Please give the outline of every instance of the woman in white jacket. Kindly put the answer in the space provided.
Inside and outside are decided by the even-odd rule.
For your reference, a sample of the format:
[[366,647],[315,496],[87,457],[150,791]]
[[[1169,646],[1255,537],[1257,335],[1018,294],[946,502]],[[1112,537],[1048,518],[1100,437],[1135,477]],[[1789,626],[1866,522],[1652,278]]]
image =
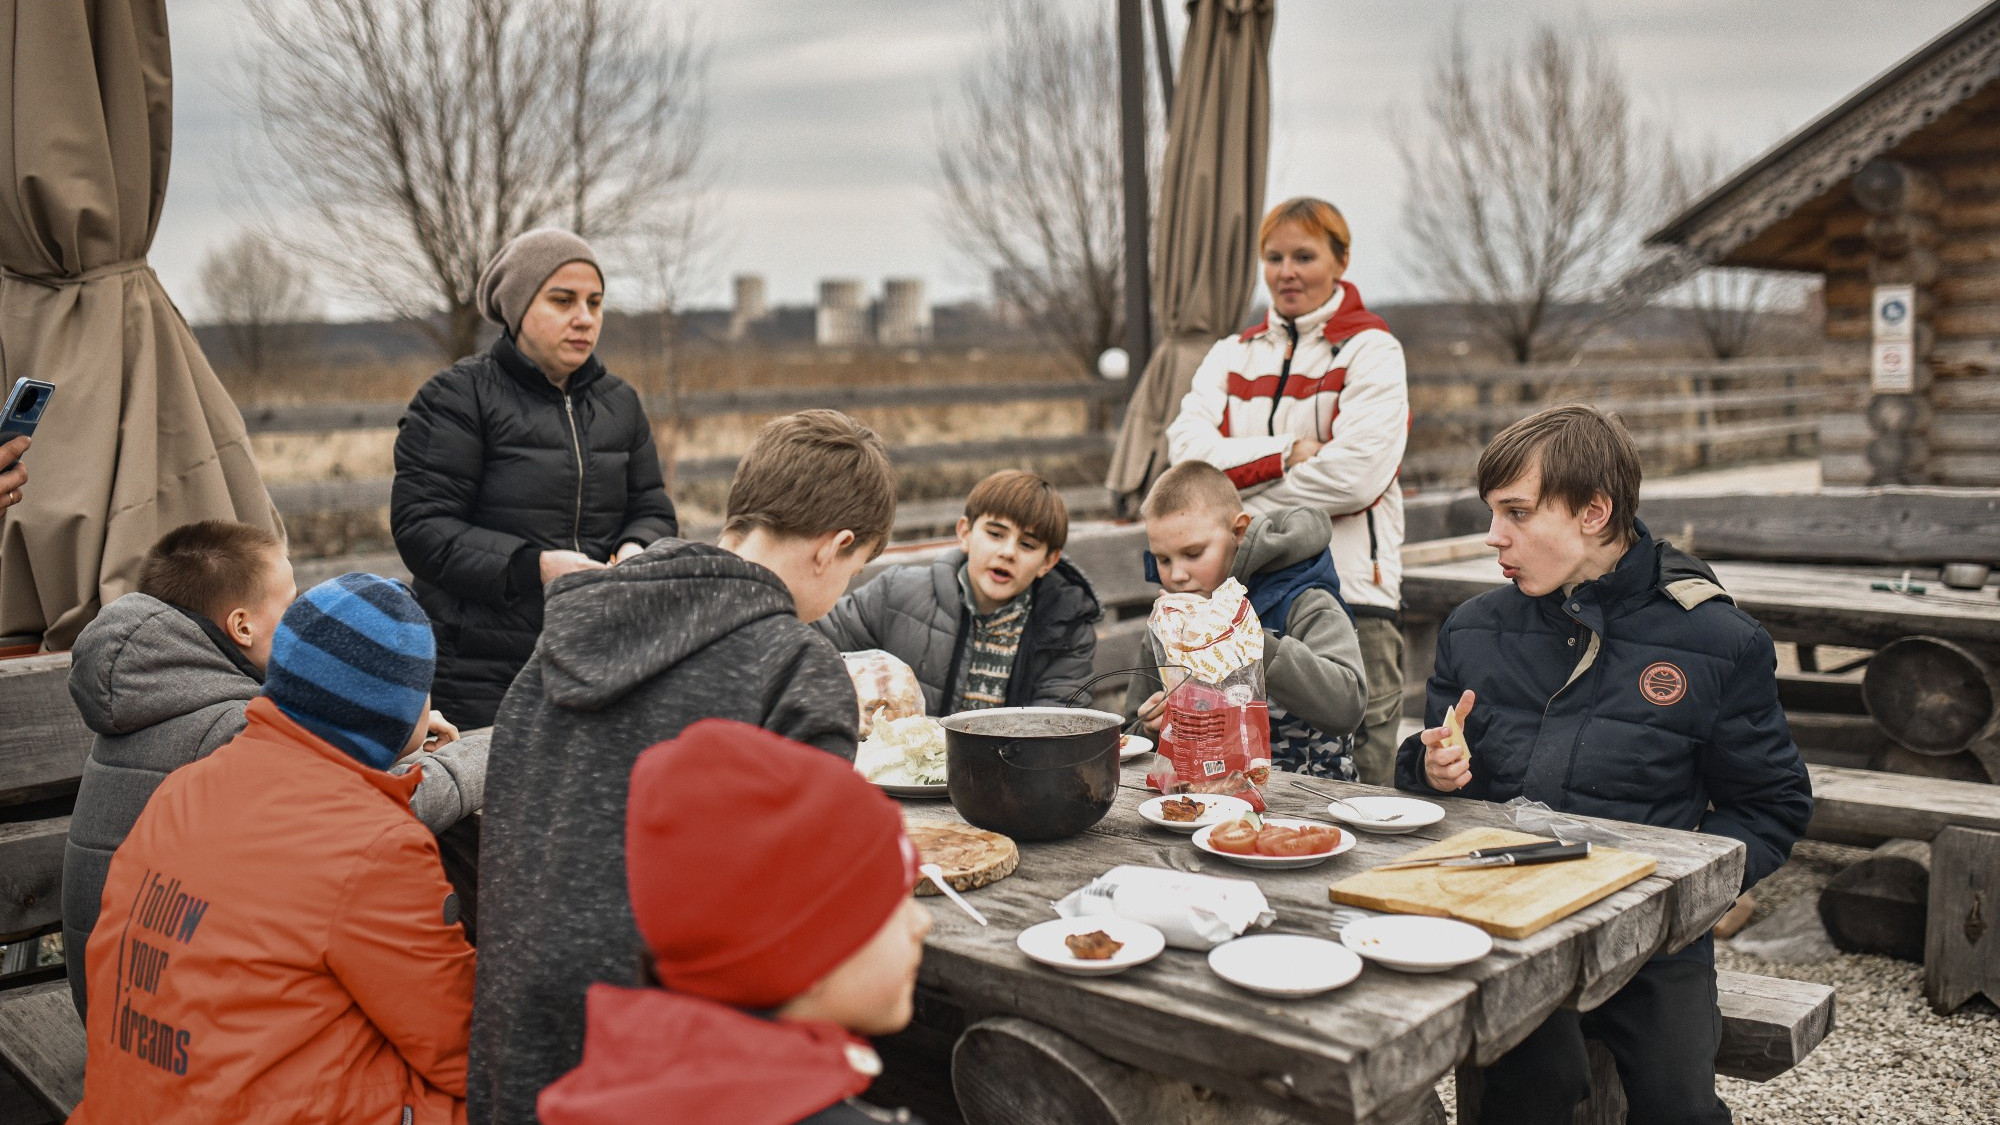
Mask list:
[[1357,288],[1344,280],[1352,237],[1339,210],[1319,199],[1297,198],[1274,207],[1260,225],[1260,250],[1272,310],[1263,323],[1213,345],[1167,433],[1170,461],[1203,460],[1221,468],[1238,486],[1246,508],[1255,514],[1293,506],[1318,507],[1333,517],[1332,551],[1344,599],[1354,611],[1369,688],[1369,705],[1353,751],[1362,782],[1391,785],[1402,692],[1402,644],[1399,615],[1404,510],[1397,478],[1407,439],[1410,412],[1403,350],[1382,320],[1365,309]]

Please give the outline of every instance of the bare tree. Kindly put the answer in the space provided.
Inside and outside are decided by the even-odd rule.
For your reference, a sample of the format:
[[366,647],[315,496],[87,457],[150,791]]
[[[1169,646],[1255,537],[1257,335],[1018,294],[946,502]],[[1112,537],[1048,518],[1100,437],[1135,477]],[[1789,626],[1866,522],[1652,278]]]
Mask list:
[[294,360],[311,338],[311,323],[319,316],[319,303],[309,271],[260,233],[247,232],[205,255],[199,269],[199,280],[210,320],[220,328],[236,368],[253,381]]
[[254,57],[255,101],[274,166],[264,176],[311,220],[297,239],[356,300],[420,321],[447,357],[466,355],[476,346],[479,318],[472,301],[480,269],[508,238],[539,225],[562,225],[593,241],[607,257],[690,203],[706,140],[705,56],[689,26],[665,27],[642,0],[250,0],[265,41]]
[[[1711,267],[1702,269],[1662,296],[1663,303],[1681,310],[1691,335],[1706,353],[1719,360],[1743,356],[1772,333],[1774,314],[1799,309],[1806,300],[1809,281],[1796,275],[1741,268]],[[1717,184],[1734,162],[1727,159],[1712,141],[1690,149],[1669,141],[1662,144],[1661,222],[1685,209]]]
[[1392,133],[1406,176],[1404,221],[1418,248],[1413,269],[1439,296],[1465,305],[1479,331],[1518,363],[1569,353],[1611,312],[1604,298],[1636,251],[1640,226],[1650,215],[1654,197],[1638,177],[1644,133],[1615,60],[1597,35],[1583,24],[1569,29],[1540,25],[1522,49],[1487,66],[1478,65],[1462,27],[1454,28],[1428,75],[1420,120],[1395,122]]
[[[989,43],[962,77],[962,106],[939,114],[937,151],[943,228],[955,244],[994,279],[997,300],[1071,355],[1085,371],[1094,371],[1098,354],[1123,340],[1123,231],[1118,62],[1111,5],[1098,5],[1095,14],[1073,16],[1052,0],[997,0],[988,7]],[[1148,100],[1149,140],[1157,128],[1157,109]],[[1159,145],[1149,143],[1149,165],[1157,160]]]

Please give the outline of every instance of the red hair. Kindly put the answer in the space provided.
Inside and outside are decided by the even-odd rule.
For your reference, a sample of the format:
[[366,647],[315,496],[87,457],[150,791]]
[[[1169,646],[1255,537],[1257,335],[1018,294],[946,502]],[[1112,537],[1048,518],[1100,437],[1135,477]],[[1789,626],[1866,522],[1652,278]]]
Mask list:
[[1326,201],[1310,197],[1297,197],[1274,206],[1261,222],[1259,233],[1259,247],[1260,251],[1280,225],[1293,223],[1309,235],[1327,241],[1336,259],[1343,263],[1347,261],[1351,240],[1349,226],[1339,210]]

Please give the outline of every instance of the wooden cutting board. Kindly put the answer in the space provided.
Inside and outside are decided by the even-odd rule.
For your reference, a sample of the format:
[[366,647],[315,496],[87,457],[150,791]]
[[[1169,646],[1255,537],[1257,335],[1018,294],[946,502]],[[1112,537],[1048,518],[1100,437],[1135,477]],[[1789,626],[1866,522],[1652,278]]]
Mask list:
[[[1520,867],[1468,868],[1421,867],[1389,871],[1371,871],[1342,880],[1329,889],[1333,902],[1379,911],[1453,918],[1475,925],[1500,938],[1522,938],[1656,871],[1657,862],[1651,857],[1597,845],[1586,859]],[[1468,830],[1397,858],[1414,859],[1456,855],[1482,848],[1534,842],[1546,838],[1494,827]]]
[[[911,841],[927,863],[937,863],[943,870],[946,882],[956,890],[963,892],[988,885],[1012,873],[1018,865],[1018,847],[1009,837],[963,824],[906,821],[906,830]],[[936,895],[941,893],[928,878],[921,878],[914,892],[918,895]]]

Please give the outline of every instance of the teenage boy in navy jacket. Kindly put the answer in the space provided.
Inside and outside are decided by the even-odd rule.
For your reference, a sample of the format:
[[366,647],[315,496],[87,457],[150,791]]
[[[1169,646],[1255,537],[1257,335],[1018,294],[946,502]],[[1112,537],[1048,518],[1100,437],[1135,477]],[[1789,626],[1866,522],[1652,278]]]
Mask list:
[[[1427,729],[1403,742],[1397,760],[1397,786],[1420,794],[1453,793],[1500,803],[1523,795],[1562,811],[1727,836],[1746,845],[1745,890],[1781,865],[1811,816],[1809,779],[1778,702],[1773,641],[1755,620],[1735,607],[1705,564],[1653,538],[1636,516],[1641,471],[1635,447],[1624,427],[1588,405],[1553,407],[1504,430],[1481,455],[1476,485],[1493,514],[1488,540],[1510,585],[1476,597],[1456,609],[1441,629],[1427,703]],[[1683,950],[1651,959],[1625,988],[1590,1013],[1560,1011],[1486,1072],[1480,1124],[1570,1122],[1573,1106],[1589,1094],[1585,1035],[1603,1042],[1616,1060],[1634,1124],[1708,1125],[1732,1120],[1713,1087],[1714,1058],[1720,1037],[1712,943],[1706,936]],[[1442,724],[1448,706],[1464,720],[1465,748],[1447,741]]]

